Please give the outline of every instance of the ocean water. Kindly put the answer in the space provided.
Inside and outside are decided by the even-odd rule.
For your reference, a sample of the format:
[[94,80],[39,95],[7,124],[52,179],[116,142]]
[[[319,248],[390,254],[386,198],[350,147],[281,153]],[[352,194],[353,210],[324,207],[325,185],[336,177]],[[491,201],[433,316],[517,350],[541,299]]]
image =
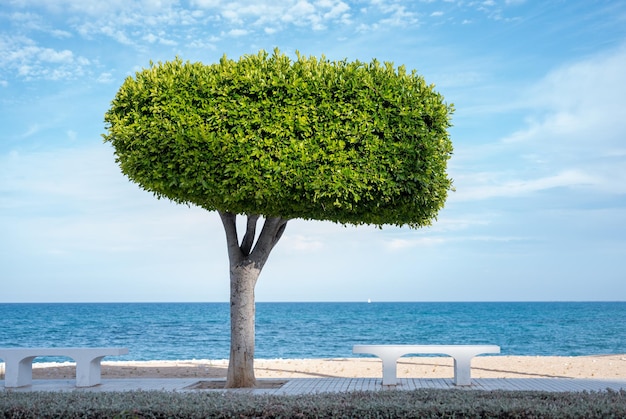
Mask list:
[[[363,303],[256,303],[256,357],[265,359],[351,357],[353,344],[499,344],[504,355],[554,355],[567,356],[626,353],[626,302],[541,302],[433,303],[429,302]],[[129,347],[129,355],[109,359],[132,360],[227,359],[229,354],[229,303],[128,303],[20,304],[0,304],[0,347],[116,346]],[[67,360],[41,357],[36,362]]]

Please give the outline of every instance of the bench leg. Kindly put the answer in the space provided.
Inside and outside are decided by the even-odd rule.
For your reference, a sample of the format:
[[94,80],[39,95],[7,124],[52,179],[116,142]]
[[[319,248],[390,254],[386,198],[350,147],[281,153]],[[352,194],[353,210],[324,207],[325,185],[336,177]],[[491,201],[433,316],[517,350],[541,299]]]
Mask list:
[[101,362],[104,356],[94,358],[90,357],[76,357],[76,387],[89,387],[97,385],[101,383]]
[[35,357],[28,357],[20,359],[21,358],[7,356],[5,360],[5,387],[9,388],[14,387],[20,387],[32,385],[32,363]]
[[397,357],[383,357],[382,360],[383,376],[382,385],[397,385]]
[[458,386],[467,386],[471,385],[471,363],[472,357],[461,357],[454,357],[454,384]]

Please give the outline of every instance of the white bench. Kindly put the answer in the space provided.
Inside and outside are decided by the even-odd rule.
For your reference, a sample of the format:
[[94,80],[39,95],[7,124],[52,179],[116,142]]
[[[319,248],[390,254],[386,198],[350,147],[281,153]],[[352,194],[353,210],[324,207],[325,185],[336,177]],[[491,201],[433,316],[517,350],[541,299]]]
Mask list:
[[353,353],[357,354],[372,354],[382,359],[383,368],[383,385],[397,385],[397,360],[404,355],[415,354],[441,354],[448,355],[454,358],[454,384],[458,386],[466,386],[471,384],[471,359],[477,355],[488,353],[500,353],[500,347],[495,345],[354,345],[353,349]]
[[76,363],[76,387],[90,387],[100,384],[101,380],[101,360],[106,356],[116,356],[128,354],[128,348],[0,348],[0,359],[4,360],[5,366],[5,387],[18,387],[27,386],[32,384],[32,363],[35,358],[41,356],[62,356],[72,358]]

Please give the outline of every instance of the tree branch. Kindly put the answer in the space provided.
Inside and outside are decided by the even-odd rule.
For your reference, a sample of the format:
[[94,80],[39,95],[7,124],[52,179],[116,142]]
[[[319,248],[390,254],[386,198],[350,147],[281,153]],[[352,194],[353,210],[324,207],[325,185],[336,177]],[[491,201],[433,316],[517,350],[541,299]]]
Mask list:
[[288,220],[278,217],[266,218],[256,243],[254,241],[257,223],[260,216],[255,214],[248,215],[247,222],[246,232],[240,246],[238,240],[236,220],[236,214],[218,211],[224,227],[226,235],[228,253],[231,265],[241,263],[246,257],[262,268],[268,258],[270,253],[285,231]]
[[272,245],[272,247],[275,246],[278,241],[279,241],[283,234],[286,229],[286,227],[288,220],[283,220],[284,222],[280,225],[279,226],[277,231],[275,235],[274,241]]
[[281,237],[285,230],[288,220],[277,217],[272,217],[266,219],[258,239],[251,254],[257,264],[262,267],[267,260],[271,251]]
[[246,232],[243,238],[240,248],[242,253],[244,257],[247,257],[250,253],[253,245],[256,232],[256,227],[259,215],[248,215],[247,222]]
[[232,213],[218,211],[224,227],[226,236],[228,253],[231,264],[240,261],[244,257],[239,246],[238,239],[236,224],[236,215]]

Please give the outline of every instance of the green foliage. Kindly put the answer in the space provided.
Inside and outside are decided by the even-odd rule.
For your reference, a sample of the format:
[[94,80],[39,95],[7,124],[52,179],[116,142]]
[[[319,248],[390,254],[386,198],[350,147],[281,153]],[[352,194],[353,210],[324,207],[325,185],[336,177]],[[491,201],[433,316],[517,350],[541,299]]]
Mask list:
[[391,63],[332,61],[300,56],[294,62],[276,49],[272,55],[263,51],[234,61],[223,57],[218,64],[207,65],[176,60],[154,65],[125,80],[105,117],[107,133],[103,138],[112,144],[123,173],[146,190],[180,203],[191,203],[207,209],[233,213],[333,221],[346,224],[407,225],[414,227],[429,225],[443,205],[452,184],[445,171],[453,148],[448,133],[452,108],[415,72],[407,73],[404,67],[395,68]]
[[57,393],[53,392],[0,392],[0,418],[251,418],[398,418],[402,417],[443,418],[461,417],[468,418],[626,418],[626,391],[566,393],[498,391],[444,390],[425,390],[334,393],[294,396],[253,395],[220,391],[175,393],[171,392],[144,392],[140,391],[112,393],[88,392]]

